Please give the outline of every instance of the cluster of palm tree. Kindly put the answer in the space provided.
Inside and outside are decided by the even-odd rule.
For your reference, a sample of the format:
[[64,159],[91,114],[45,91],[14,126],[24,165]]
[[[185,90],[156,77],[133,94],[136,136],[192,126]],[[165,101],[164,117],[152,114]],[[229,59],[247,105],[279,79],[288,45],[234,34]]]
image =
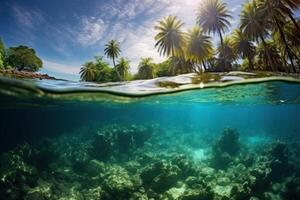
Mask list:
[[[243,9],[240,15],[240,26],[224,37],[230,26],[231,13],[229,11],[226,4],[220,0],[206,0],[201,3],[198,10],[196,21],[197,26],[186,32],[182,30],[184,23],[175,16],[169,16],[158,22],[155,28],[158,32],[155,38],[156,42],[155,46],[160,54],[169,57],[171,61],[170,71],[174,74],[190,72],[202,72],[203,70],[218,71],[226,71],[233,70],[234,66],[240,66],[240,61],[244,61],[241,66],[248,70],[258,70],[281,71],[293,73],[299,72],[300,40],[300,22],[294,18],[294,14],[300,7],[300,0],[253,0],[244,4]],[[207,34],[217,34],[220,41],[218,45],[214,48],[212,42],[212,38]]]
[[84,63],[80,71],[80,74],[81,80],[86,81],[109,82],[110,81],[124,81],[128,80],[129,74],[130,62],[129,60],[125,58],[121,58],[116,62],[121,53],[120,47],[120,43],[118,41],[114,40],[110,40],[105,46],[104,53],[107,57],[111,59],[113,63],[113,69],[109,67],[109,64],[102,59],[104,58],[100,56],[96,57],[95,56],[95,61],[91,61]]

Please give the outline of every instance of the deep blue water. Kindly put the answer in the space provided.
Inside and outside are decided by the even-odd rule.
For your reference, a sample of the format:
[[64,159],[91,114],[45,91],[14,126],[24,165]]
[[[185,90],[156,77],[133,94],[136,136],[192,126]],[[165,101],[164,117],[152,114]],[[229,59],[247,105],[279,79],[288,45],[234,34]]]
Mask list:
[[[217,135],[225,128],[229,127],[236,128],[243,135],[255,135],[263,137],[274,137],[285,138],[294,137],[298,138],[300,127],[300,85],[281,82],[268,82],[268,83],[241,85],[222,88],[189,91],[165,95],[161,95],[139,98],[126,98],[122,101],[114,102],[114,96],[108,96],[105,102],[94,100],[96,101],[72,100],[46,99],[42,98],[1,95],[0,100],[0,108],[1,114],[0,119],[1,145],[1,150],[6,150],[21,142],[33,142],[44,137],[54,137],[67,132],[75,132],[82,127],[91,127],[102,124],[117,123],[126,123],[124,124],[136,123],[141,124],[151,122],[159,124],[166,129],[172,127],[181,130],[182,134],[187,134],[190,132],[197,132],[201,134]],[[96,94],[90,93],[91,96]],[[81,94],[77,94],[79,98]]]
[[258,199],[265,200],[300,200],[300,84],[281,82],[268,82],[257,84],[248,84],[219,88],[199,89],[168,94],[139,97],[131,97],[119,96],[87,90],[79,84],[80,91],[67,91],[63,89],[78,83],[38,81],[50,90],[38,91],[36,85],[28,87],[23,81],[12,85],[0,84],[0,199],[11,200],[66,199],[113,200],[155,199],[162,200],[189,200],[194,199],[217,200],[225,199],[240,200]]

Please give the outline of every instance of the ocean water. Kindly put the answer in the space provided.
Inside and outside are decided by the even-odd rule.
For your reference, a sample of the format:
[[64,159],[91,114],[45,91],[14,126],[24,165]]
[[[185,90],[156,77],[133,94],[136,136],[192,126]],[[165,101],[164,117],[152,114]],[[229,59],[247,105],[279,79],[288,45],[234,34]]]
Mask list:
[[[235,199],[300,199],[300,84],[274,81],[256,84],[236,85],[228,87],[192,90],[169,94],[140,97],[125,97],[86,91],[64,93],[60,90],[59,94],[37,95],[31,90],[24,91],[19,85],[14,88],[1,84],[0,105],[0,149],[1,153],[0,164],[0,199],[153,199],[198,199],[202,200]],[[38,84],[54,88],[41,80]]]

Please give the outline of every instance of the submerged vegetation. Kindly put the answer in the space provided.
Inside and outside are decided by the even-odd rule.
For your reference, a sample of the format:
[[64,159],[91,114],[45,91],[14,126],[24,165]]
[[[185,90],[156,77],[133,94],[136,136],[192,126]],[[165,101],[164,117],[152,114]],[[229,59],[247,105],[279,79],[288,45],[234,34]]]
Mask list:
[[[6,200],[17,199],[35,200],[46,199],[78,199],[101,200],[135,199],[188,200],[193,199],[218,200],[231,199],[235,200],[256,199],[275,200],[273,199],[292,200],[300,199],[299,186],[299,142],[286,143],[281,141],[268,142],[247,147],[246,137],[240,138],[240,134],[234,129],[227,129],[216,139],[197,133],[182,133],[173,128],[167,129],[156,124],[141,125],[131,124],[110,124],[99,127],[97,131],[82,132],[75,135],[65,135],[55,139],[47,139],[35,145],[24,144],[12,151],[1,155],[0,164],[1,183],[0,188],[0,196]],[[204,151],[206,153],[200,156],[194,152]],[[207,138],[212,139],[210,143],[206,142]]]

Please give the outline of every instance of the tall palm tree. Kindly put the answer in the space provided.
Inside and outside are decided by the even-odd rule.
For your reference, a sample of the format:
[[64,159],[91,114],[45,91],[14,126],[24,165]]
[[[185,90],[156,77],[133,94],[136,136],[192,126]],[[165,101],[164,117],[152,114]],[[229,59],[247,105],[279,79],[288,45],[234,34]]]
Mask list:
[[242,33],[251,39],[255,39],[257,42],[261,41],[263,46],[265,49],[265,53],[266,59],[264,59],[266,67],[271,67],[266,69],[268,70],[276,70],[274,69],[275,65],[272,62],[272,58],[268,50],[267,44],[265,40],[265,36],[267,36],[269,32],[268,33],[269,29],[267,22],[263,16],[263,12],[261,12],[257,5],[255,0],[250,1],[252,2],[246,3],[244,4],[243,9],[240,15],[240,28],[242,31]]
[[154,66],[153,59],[151,58],[142,58],[139,64],[138,69],[138,78],[141,79],[150,79],[154,78]]
[[130,65],[130,61],[129,60],[125,58],[121,58],[118,62],[118,64],[116,66],[116,70],[119,71],[121,78],[120,80],[123,81],[125,81],[128,77]]
[[219,53],[220,57],[218,60],[218,71],[230,71],[232,68],[232,63],[235,59],[235,54],[232,43],[229,37],[225,37],[223,43],[223,47],[221,43],[218,46],[217,50]]
[[121,52],[120,47],[120,45],[118,41],[114,40],[110,40],[105,46],[104,52],[106,56],[107,55],[108,58],[112,59],[114,67],[116,71],[117,75],[120,81],[121,79],[122,81],[121,76],[119,72],[116,68],[115,58],[116,60],[119,56]]
[[183,31],[181,29],[184,24],[183,22],[182,22],[175,16],[170,15],[162,20],[158,22],[158,23],[155,27],[155,28],[158,32],[156,36],[155,37],[156,42],[155,47],[159,48],[158,49],[158,51],[161,55],[170,56],[176,56],[177,54],[181,54],[183,51],[183,47],[185,43],[185,35]]
[[289,9],[283,4],[281,0],[258,0],[258,6],[263,14],[262,15],[265,19],[270,25],[272,27],[276,27],[279,32],[281,40],[282,40],[285,46],[285,50],[287,53],[292,67],[294,71],[295,73],[296,71],[296,67],[295,69],[293,58],[293,54],[287,42],[283,29],[284,25],[287,23],[284,16],[288,14],[286,13],[290,13]]
[[[262,63],[266,63],[266,59],[272,59],[272,61],[267,63],[274,65],[275,68],[279,71],[284,71],[284,69],[282,69],[282,60],[280,56],[279,52],[276,46],[273,41],[268,41],[264,44],[262,43],[258,45],[257,50],[257,58],[258,66],[262,68],[264,70],[272,68],[270,66],[266,66],[266,68],[263,68],[264,64],[263,66]],[[266,54],[270,55],[270,57],[267,57]]]
[[255,56],[255,46],[253,42],[247,37],[242,33],[240,29],[235,29],[232,34],[231,37],[231,41],[234,51],[236,54],[241,56],[241,58],[246,59],[248,59],[249,67],[250,71],[254,69],[253,60]]
[[97,77],[98,73],[97,69],[94,63],[92,62],[88,62],[84,64],[81,68],[80,72],[80,76],[81,80],[86,81],[95,81]]
[[[205,60],[212,54],[213,50],[211,39],[212,38],[204,34],[200,27],[195,27],[190,30],[189,29],[187,40],[186,50],[186,54],[189,60],[196,64],[202,64],[205,69]],[[202,71],[201,69],[200,72]]]
[[232,18],[232,17],[228,9],[226,4],[220,0],[205,0],[200,6],[198,10],[197,19],[197,24],[201,27],[202,27],[205,32],[216,34],[216,33],[219,35],[222,48],[223,48],[223,39],[222,32],[223,34],[227,30],[230,25],[229,19]]
[[298,11],[298,10],[300,6],[300,1],[298,0],[273,0],[273,4],[275,4],[277,8],[278,9],[290,19],[299,33],[300,33],[300,27],[296,20],[294,16],[294,11]]
[[170,71],[172,75],[182,74],[186,73],[190,73],[195,71],[193,65],[193,63],[183,55],[179,56],[174,56],[170,58]]

